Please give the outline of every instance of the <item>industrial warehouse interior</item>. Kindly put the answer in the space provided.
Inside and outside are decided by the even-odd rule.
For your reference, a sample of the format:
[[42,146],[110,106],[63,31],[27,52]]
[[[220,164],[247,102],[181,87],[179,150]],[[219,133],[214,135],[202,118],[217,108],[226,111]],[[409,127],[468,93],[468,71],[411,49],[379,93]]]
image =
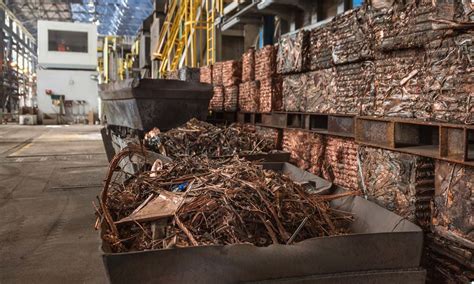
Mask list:
[[0,2],[1,45],[0,69],[0,283],[404,283],[474,283],[474,0],[5,0]]

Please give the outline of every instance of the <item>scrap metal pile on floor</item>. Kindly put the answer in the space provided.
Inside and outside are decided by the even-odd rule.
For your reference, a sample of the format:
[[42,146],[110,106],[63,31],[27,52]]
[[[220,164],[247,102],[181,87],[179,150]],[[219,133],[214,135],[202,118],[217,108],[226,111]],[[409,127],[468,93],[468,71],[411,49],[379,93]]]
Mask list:
[[101,198],[100,215],[104,217],[107,224],[103,239],[114,252],[135,251],[178,247],[248,243],[258,246],[266,246],[272,244],[287,244],[315,237],[343,234],[347,231],[347,226],[351,219],[351,215],[329,208],[329,200],[350,194],[328,195],[319,195],[309,194],[303,185],[293,182],[289,177],[273,171],[267,170],[256,164],[236,157],[221,159],[209,159],[205,157],[185,157],[163,165],[158,159],[151,171],[143,171],[134,177],[123,182],[118,182],[117,178],[126,174],[116,168],[121,159],[130,155],[140,155],[141,150],[138,146],[127,148],[116,156],[112,162]]

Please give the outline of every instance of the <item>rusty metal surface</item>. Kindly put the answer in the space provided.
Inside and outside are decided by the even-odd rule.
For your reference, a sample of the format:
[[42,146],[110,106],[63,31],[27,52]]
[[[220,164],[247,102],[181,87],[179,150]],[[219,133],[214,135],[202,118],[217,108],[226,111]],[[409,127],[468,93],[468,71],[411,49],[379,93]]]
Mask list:
[[[352,234],[340,236],[308,239],[293,245],[273,245],[262,248],[244,244],[220,246],[208,246],[114,254],[104,253],[103,259],[111,283],[147,282],[186,283],[210,283],[218,279],[220,283],[230,283],[267,280],[292,277],[302,277],[322,274],[372,271],[392,269],[403,273],[404,269],[418,268],[420,263],[423,239],[423,235],[421,229],[407,220],[360,197],[347,197],[331,203],[332,207],[351,212],[357,217],[351,225]],[[286,170],[301,172],[301,170],[291,167]]]
[[191,118],[195,117],[202,120],[206,117],[209,101],[212,95],[212,90],[211,85],[193,82],[187,82],[172,80],[148,79],[140,80],[126,80],[114,83],[100,85],[100,95],[103,102],[104,112],[108,124],[127,127],[144,131],[148,131],[154,127],[158,127],[162,129],[168,129],[184,123]]
[[405,123],[395,123],[394,136],[395,134],[395,147],[411,146],[428,145],[439,145],[439,127],[435,126],[422,125]]
[[354,132],[354,117],[342,116],[329,116],[328,119],[328,131],[332,132],[343,133],[353,134]]
[[472,139],[469,139],[469,135],[473,130],[473,125],[458,124],[428,121],[423,121],[415,119],[367,117],[356,117],[356,138],[357,142],[365,145],[381,147],[387,149],[453,162],[471,166],[474,166],[474,163],[469,158],[472,151]]
[[463,129],[442,127],[440,129],[440,155],[444,157],[448,157],[462,161],[468,157],[465,157],[467,144],[465,130]]
[[115,154],[115,151],[112,142],[111,132],[107,130],[108,129],[104,127],[100,130],[102,138],[108,161],[110,162]]
[[359,117],[356,121],[356,137],[358,142],[365,142],[370,144],[374,144],[383,146],[390,147],[392,143],[391,142],[390,137],[393,130],[391,122],[373,120],[359,119]]

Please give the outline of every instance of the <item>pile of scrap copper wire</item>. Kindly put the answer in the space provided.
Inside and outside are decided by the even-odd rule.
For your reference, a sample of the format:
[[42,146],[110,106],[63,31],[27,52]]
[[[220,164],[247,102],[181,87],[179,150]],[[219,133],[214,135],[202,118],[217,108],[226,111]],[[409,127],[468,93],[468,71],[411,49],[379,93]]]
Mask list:
[[137,146],[133,147],[129,146],[115,156],[111,163],[109,172],[100,198],[100,206],[97,210],[98,219],[97,226],[102,228],[103,245],[112,252],[121,252],[208,245],[251,244],[258,246],[267,246],[271,244],[289,244],[310,238],[347,233],[352,216],[329,207],[329,201],[350,194],[316,195],[307,193],[304,186],[294,182],[287,176],[277,172],[265,169],[260,165],[234,157],[222,159],[209,159],[205,157],[187,157],[167,163],[156,160],[151,168],[129,178],[120,180],[124,174],[118,167],[122,159],[134,155],[141,156],[141,149]]
[[233,124],[227,127],[219,127],[196,119],[192,119],[180,127],[172,129],[166,132],[161,132],[156,128],[145,135],[145,145],[154,151],[172,158],[197,155],[204,155],[210,157],[214,157],[231,156],[237,154],[250,154],[265,153],[274,150],[276,147],[275,137],[257,133],[254,127],[237,124]]

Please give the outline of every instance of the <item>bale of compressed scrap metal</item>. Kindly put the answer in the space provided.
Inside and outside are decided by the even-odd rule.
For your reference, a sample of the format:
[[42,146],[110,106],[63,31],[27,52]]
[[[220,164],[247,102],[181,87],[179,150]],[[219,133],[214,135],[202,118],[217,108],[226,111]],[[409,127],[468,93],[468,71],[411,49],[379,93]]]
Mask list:
[[[264,169],[260,166],[234,157],[226,160],[220,160],[192,157],[187,157],[165,164],[161,164],[152,171],[145,171],[121,184],[112,182],[116,166],[110,168],[100,200],[99,215],[104,217],[105,227],[102,233],[103,242],[114,252],[138,251],[196,246],[238,244],[245,243],[260,246],[298,242],[309,238],[343,234],[348,232],[347,226],[352,218],[347,214],[330,208],[328,201],[346,194],[324,196],[307,194],[303,185],[293,182],[289,177],[279,173]],[[130,154],[130,149],[126,149],[114,158],[112,165],[117,164],[120,159]]]
[[283,106],[282,97],[282,77],[277,75],[273,77],[269,78],[260,80],[259,112],[266,113],[274,111],[282,110],[282,104]]
[[474,171],[471,167],[442,161],[436,161],[435,180],[435,195],[432,204],[432,212],[431,233],[428,234],[426,239],[427,247],[426,251],[427,257],[425,261],[428,268],[428,278],[433,281],[438,281],[446,283],[467,283],[474,280],[474,266],[473,261],[474,241],[474,221],[472,217],[472,199],[474,195]]
[[358,146],[352,138],[346,138],[331,136],[327,136],[326,139],[325,159],[328,166],[328,171],[332,172],[333,176],[332,182],[337,185],[357,192],[359,189],[357,178],[358,169],[357,158],[357,150]]
[[213,83],[212,76],[212,65],[207,65],[209,66],[204,66],[200,67],[200,82],[205,83],[211,84]]
[[327,68],[332,67],[334,64],[332,56],[332,52],[333,44],[331,31],[332,29],[332,21],[325,24],[312,30],[311,29],[310,39],[309,58],[310,56],[309,62],[310,70],[315,70]]
[[[368,11],[367,16],[372,24],[373,33],[375,37],[374,47],[380,50],[393,50],[422,47],[438,36],[443,33],[442,29],[450,26],[442,20],[453,20],[453,3],[437,3],[433,5],[433,1],[410,1],[406,4],[396,1],[392,7],[383,9],[373,9]],[[455,3],[461,1],[451,1]]]
[[239,85],[230,85],[224,87],[224,111],[237,111],[238,109]]
[[247,82],[255,80],[255,49],[253,48],[249,48],[242,56],[242,82]]
[[449,237],[442,237],[437,230],[436,232],[426,234],[425,241],[425,255],[423,261],[424,262],[423,266],[427,268],[427,279],[428,283],[471,283],[474,279],[474,267],[472,259],[474,248],[474,243],[459,242]]
[[363,192],[369,199],[407,219],[425,228],[429,228],[431,221],[431,215],[430,204],[432,200],[434,192],[434,160],[413,155],[369,147],[359,147],[358,153],[361,167],[359,179]]
[[367,15],[366,6],[358,9],[350,10],[342,14],[336,16],[332,21],[333,22],[330,26],[331,30],[331,39],[333,42],[332,58],[333,57],[334,64],[342,64],[366,60],[373,58],[373,35],[370,23]]
[[258,132],[256,128],[252,126],[233,124],[227,127],[221,127],[193,119],[180,127],[164,132],[155,129],[146,134],[145,139],[145,145],[154,151],[166,156],[173,158],[188,156],[205,155],[211,157],[216,157],[229,156],[239,154],[249,154],[266,153],[276,149],[276,143],[274,134]]
[[335,90],[334,95],[327,97],[333,98],[331,106],[331,112],[335,113],[352,114],[366,115],[373,112],[375,100],[374,71],[374,63],[370,61],[366,61],[362,62],[356,62],[342,65],[338,65],[335,67],[336,71]]
[[213,96],[210,102],[209,109],[215,111],[222,111],[224,107],[224,87],[222,86],[214,86],[213,91]]
[[200,82],[200,68],[196,68],[186,67],[186,66],[179,69],[178,74],[179,80],[191,82]]
[[[416,16],[418,11],[416,3],[411,3],[407,5],[396,3],[389,9],[384,9],[373,11],[371,11],[370,16],[374,24],[375,48],[385,50],[392,50],[421,47],[428,41],[427,34],[422,32],[424,28],[426,30],[426,24],[430,25],[432,23],[424,17],[417,20]],[[421,27],[425,26],[423,29],[416,30],[417,21],[422,20],[420,28]]]
[[215,86],[219,86],[223,85],[223,63],[221,62],[217,62],[212,65],[212,81]]
[[474,68],[474,32],[471,31],[467,32],[461,32],[446,36],[441,37],[429,43],[426,48],[428,69],[426,80],[427,92],[432,101],[432,118],[439,121],[448,122],[465,123],[469,124],[474,123],[474,80],[472,75]]
[[474,242],[474,224],[472,202],[474,195],[474,170],[472,167],[441,161],[436,161],[436,188],[433,206],[433,211],[432,222],[435,227],[441,227],[450,231],[461,238]]
[[336,96],[336,83],[340,80],[336,78],[336,71],[333,67],[311,72],[305,74],[306,78],[305,82],[306,82],[303,98],[300,110],[308,112],[327,113],[337,113],[335,107],[343,107],[340,105],[335,104]]
[[305,102],[305,97],[304,95],[308,81],[307,73],[302,73],[298,74],[283,75],[282,90],[283,109],[286,111],[304,111],[306,103]]
[[259,108],[260,98],[260,81],[251,81],[249,82],[244,82],[239,85],[239,109],[244,112],[257,112]]
[[342,79],[336,82],[337,93],[346,94],[354,93],[357,98],[358,102],[357,101],[358,114],[364,116],[372,113],[375,105],[376,92],[374,79],[375,77],[375,64],[371,61],[363,61],[365,62],[349,64],[345,67],[341,66],[337,66],[338,78]]
[[283,135],[283,150],[289,152],[291,157],[290,161],[296,165],[300,168],[304,170],[309,170],[311,166],[311,144],[315,144],[313,140],[314,134],[306,131],[294,129],[285,129]]
[[240,84],[242,75],[242,61],[230,60],[228,61],[222,62],[222,81],[223,85],[227,87],[228,86],[236,85]]
[[427,72],[426,65],[426,53],[424,49],[406,49],[380,53],[377,53],[375,64],[375,79],[376,95],[374,111],[371,115],[397,117],[427,119],[431,118],[431,99],[425,91],[426,76]]
[[357,160],[357,146],[353,139],[341,138],[321,135],[302,130],[290,129],[285,129],[283,136],[283,149],[290,153],[292,162],[302,169],[307,170],[332,182],[337,185],[354,191],[358,191],[358,184],[357,175],[358,171]]
[[290,34],[285,35],[280,38],[278,51],[277,54],[277,72],[280,74],[296,73],[303,72],[307,71],[309,67],[308,64],[309,36],[309,32],[305,30],[299,30],[298,32]]
[[256,51],[255,56],[255,79],[258,80],[269,78],[276,74],[276,56],[277,48],[272,45],[268,45]]

